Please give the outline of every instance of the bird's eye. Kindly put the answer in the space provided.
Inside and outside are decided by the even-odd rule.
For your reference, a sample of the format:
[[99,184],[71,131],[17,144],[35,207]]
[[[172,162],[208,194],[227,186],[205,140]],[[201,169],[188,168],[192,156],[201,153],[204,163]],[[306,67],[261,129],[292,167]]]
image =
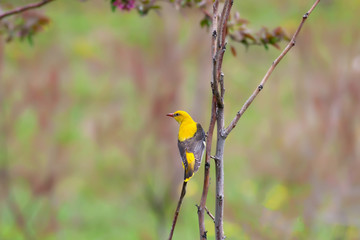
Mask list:
[[175,113],[174,116],[179,116],[179,113]]

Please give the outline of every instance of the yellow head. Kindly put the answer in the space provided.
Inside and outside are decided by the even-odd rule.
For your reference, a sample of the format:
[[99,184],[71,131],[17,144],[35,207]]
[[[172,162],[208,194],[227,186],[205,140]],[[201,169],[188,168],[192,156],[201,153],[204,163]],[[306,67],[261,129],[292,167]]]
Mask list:
[[193,121],[191,117],[187,112],[179,110],[180,111],[175,111],[177,112],[167,114],[167,116],[173,117],[179,124],[183,124],[181,123],[188,121]]

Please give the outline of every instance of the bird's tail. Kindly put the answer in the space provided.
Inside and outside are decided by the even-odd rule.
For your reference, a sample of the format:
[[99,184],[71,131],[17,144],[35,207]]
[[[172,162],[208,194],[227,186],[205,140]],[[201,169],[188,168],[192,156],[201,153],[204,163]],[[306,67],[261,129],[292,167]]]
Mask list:
[[187,167],[187,169],[185,169],[184,177],[184,181],[187,182],[189,181],[192,176],[193,176],[195,171],[194,172],[195,161],[195,157],[193,153],[186,152],[186,158],[188,162]]
[[193,175],[194,175],[194,171],[190,169],[189,170],[185,170],[185,174],[184,179],[185,182],[188,182]]

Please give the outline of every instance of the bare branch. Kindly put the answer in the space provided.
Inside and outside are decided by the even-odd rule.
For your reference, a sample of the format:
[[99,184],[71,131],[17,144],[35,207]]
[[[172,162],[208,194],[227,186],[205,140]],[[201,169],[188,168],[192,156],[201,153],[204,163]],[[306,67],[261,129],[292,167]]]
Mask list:
[[224,108],[217,108],[217,139],[215,159],[216,188],[216,193],[215,216],[215,226],[216,240],[221,240],[225,239],[224,231],[223,226],[224,202],[224,163],[223,158],[224,152],[225,138],[221,136],[223,131],[224,125]]
[[37,3],[34,3],[24,6],[11,10],[2,14],[0,14],[0,20],[1,20],[6,17],[17,14],[23,12],[24,12],[28,10],[38,8],[42,6],[56,0],[44,0]]
[[224,75],[221,71],[220,78],[219,83],[220,83],[221,99],[222,102],[224,102],[225,87],[224,84]]
[[216,163],[221,160],[215,156],[210,156],[211,159],[214,159],[215,163]]
[[[218,34],[215,58],[214,59],[214,65],[213,74],[217,75],[216,76],[214,75],[215,81],[214,87],[215,87],[217,91],[215,91],[216,94],[220,94],[218,92],[218,86],[220,79],[221,70],[222,68],[223,58],[226,48],[226,44],[225,40],[227,33],[227,24],[229,17],[231,8],[233,4],[233,0],[227,0],[224,4],[220,20],[217,25]],[[217,95],[218,103],[220,99],[221,104],[218,104],[219,107],[223,107],[223,96]]]
[[295,46],[296,40],[297,37],[302,28],[304,23],[308,17],[321,0],[316,0],[314,4],[312,6],[309,11],[304,14],[302,19],[297,29],[288,45],[285,48],[281,54],[275,60],[270,67],[262,80],[258,86],[247,100],[242,107],[240,111],[238,111],[236,115],[227,128],[224,131],[222,136],[226,138],[229,134],[235,127],[237,123],[243,114],[247,109],[253,101],[255,98],[263,88],[263,87],[274,70],[278,64],[283,58],[290,50],[291,48]]
[[215,219],[213,215],[211,213],[207,208],[206,206],[205,209],[210,218],[212,219],[215,224]]
[[[216,175],[216,204],[214,221],[215,223],[216,240],[221,240],[225,239],[223,227],[224,200],[224,177],[223,158],[225,139],[221,136],[224,128],[224,95],[225,91],[224,84],[224,76],[222,73],[222,68],[223,58],[226,48],[226,44],[225,40],[227,33],[227,24],[233,3],[233,0],[225,0],[220,19],[220,21],[213,21],[213,31],[212,48],[213,58],[212,85],[213,95],[216,100],[216,104],[217,136],[216,155],[215,153],[216,161],[215,169]],[[214,8],[214,16],[217,16],[217,4]],[[201,237],[206,239],[206,234],[203,234]],[[220,86],[220,93],[219,90],[219,84]]]
[[227,24],[229,17],[231,8],[233,4],[233,0],[227,0],[229,1],[225,1],[225,2],[221,16],[220,21],[219,27],[218,29],[219,33],[219,37],[217,41],[218,46],[217,46],[219,50],[223,45],[224,45],[226,36]]
[[218,61],[216,55],[213,59],[213,79],[214,79],[211,83],[212,92],[215,97],[217,105],[217,106],[222,107],[223,107],[223,103],[221,99],[220,92],[219,94],[218,79],[217,69]]
[[216,45],[218,37],[219,39],[218,32],[218,28],[217,30],[218,24],[218,17],[219,19],[218,12],[219,0],[215,0],[214,4],[213,5],[213,9],[212,30],[212,39],[211,43],[212,55],[213,64],[212,68],[213,68],[211,84],[212,92],[216,99],[217,105],[219,106],[223,106],[220,95],[218,85],[217,64],[218,66],[219,52],[217,51],[217,47]]
[[178,216],[180,211],[180,206],[181,208],[182,201],[186,193],[186,188],[187,182],[184,181],[183,183],[181,195],[180,195],[177,207],[175,213],[171,229],[170,234],[168,239],[171,240],[173,236],[174,231]]
[[[216,46],[216,42],[218,35],[217,31],[218,13],[219,0],[215,0],[214,4],[213,5],[213,11],[212,28],[212,33],[211,50],[212,51],[211,53],[213,58],[215,58],[215,57],[217,50]],[[214,80],[215,79],[212,79],[212,84]]]
[[212,105],[211,116],[208,133],[207,132],[206,149],[206,159],[205,164],[204,181],[203,190],[200,202],[200,204],[198,207],[198,217],[199,221],[200,239],[202,240],[206,240],[206,233],[204,217],[204,210],[206,210],[206,202],[208,193],[209,185],[210,163],[211,154],[211,150],[213,134],[214,129],[216,120],[216,100],[215,96],[213,96]]

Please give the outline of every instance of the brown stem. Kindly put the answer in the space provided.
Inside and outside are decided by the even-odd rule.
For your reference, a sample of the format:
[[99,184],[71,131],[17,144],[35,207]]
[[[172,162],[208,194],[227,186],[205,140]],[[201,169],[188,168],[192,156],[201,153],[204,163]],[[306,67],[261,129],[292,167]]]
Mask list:
[[213,66],[211,85],[213,95],[214,95],[218,106],[223,106],[220,95],[218,85],[218,78],[217,69],[219,58],[219,56],[220,52],[218,51],[217,44],[218,36],[219,32],[218,25],[218,17],[219,19],[218,12],[219,0],[215,0],[214,4],[213,5],[213,10],[212,31],[212,39],[211,43],[212,57]]
[[221,99],[221,97],[219,91],[218,82],[219,84],[217,70],[218,62],[219,60],[217,56],[216,55],[213,59],[213,77],[214,81],[211,82],[211,86],[213,94],[214,95],[216,100],[217,106],[222,107],[223,107],[223,103]]
[[[221,76],[221,72],[223,60],[223,58],[226,48],[226,44],[227,44],[225,40],[227,33],[227,24],[232,6],[233,6],[233,0],[228,0],[226,1],[225,1],[220,20],[218,23],[218,31],[219,35],[217,39],[217,47],[216,45],[217,51],[217,55],[216,53],[217,58],[215,59],[216,65],[216,79],[218,84],[219,84]],[[223,101],[220,102],[222,102],[221,106],[223,106]]]
[[220,82],[221,96],[221,101],[224,102],[225,87],[224,84],[224,75],[221,71],[220,77],[219,84]]
[[296,39],[306,20],[311,13],[321,0],[316,0],[314,4],[312,6],[309,11],[304,14],[302,19],[297,29],[288,45],[285,48],[279,56],[275,60],[270,67],[267,72],[258,86],[247,100],[242,107],[240,111],[238,111],[236,115],[232,121],[229,125],[225,130],[222,137],[226,138],[229,134],[235,127],[240,118],[263,88],[263,87],[274,70],[278,64],[283,58],[290,50],[291,48],[295,46]]
[[55,0],[44,0],[36,3],[32,3],[28,5],[23,6],[9,11],[2,14],[0,14],[0,20],[1,20],[6,17],[16,14],[32,9],[38,8],[44,5],[53,1]]
[[226,36],[227,34],[227,24],[232,6],[233,4],[233,0],[228,0],[226,1],[225,1],[221,16],[220,21],[218,28],[219,33],[219,37],[217,40],[217,47],[220,48],[224,45]]
[[221,240],[225,239],[223,227],[223,223],[224,201],[224,166],[223,157],[224,151],[225,139],[222,135],[224,124],[224,108],[217,108],[217,136],[216,153],[215,157],[216,187],[216,193],[215,216],[215,228],[216,240]]
[[177,220],[180,210],[180,209],[182,202],[183,199],[186,193],[186,188],[187,182],[184,181],[183,184],[181,193],[178,203],[175,213],[171,229],[170,234],[168,239],[171,240],[173,236],[174,230]]
[[[223,7],[221,17],[219,22],[216,22],[217,25],[212,27],[214,28],[216,27],[219,35],[216,40],[216,47],[215,45],[216,52],[213,56],[213,74],[214,84],[212,84],[214,96],[216,97],[217,101],[216,117],[217,119],[217,140],[215,160],[216,166],[215,165],[216,179],[216,194],[215,217],[215,228],[216,240],[221,240],[225,239],[223,227],[224,199],[224,167],[223,157],[224,151],[225,139],[222,135],[224,128],[224,95],[225,91],[224,82],[224,76],[222,73],[222,68],[223,58],[226,48],[226,44],[225,40],[227,33],[227,24],[232,6],[233,6],[233,0],[226,0]],[[220,94],[219,91],[219,84],[220,86]]]
[[[218,19],[218,12],[219,0],[215,0],[214,4],[213,5],[213,11],[212,28],[212,33],[211,50],[212,58],[214,59],[216,55],[217,50],[216,45],[218,34],[217,30],[218,24],[217,25]],[[212,84],[215,79],[213,77],[212,82]]]
[[210,162],[212,141],[213,133],[215,125],[216,117],[216,99],[214,95],[213,97],[212,103],[211,118],[207,135],[206,146],[206,155],[205,164],[204,181],[203,190],[201,198],[199,207],[198,208],[199,230],[200,230],[200,239],[203,240],[207,239],[206,234],[205,224],[204,217],[204,210],[206,210],[206,202],[208,193],[209,185]]
[[213,221],[215,224],[215,219],[213,215],[211,213],[207,208],[208,207],[205,207],[205,211],[206,211],[208,215]]

